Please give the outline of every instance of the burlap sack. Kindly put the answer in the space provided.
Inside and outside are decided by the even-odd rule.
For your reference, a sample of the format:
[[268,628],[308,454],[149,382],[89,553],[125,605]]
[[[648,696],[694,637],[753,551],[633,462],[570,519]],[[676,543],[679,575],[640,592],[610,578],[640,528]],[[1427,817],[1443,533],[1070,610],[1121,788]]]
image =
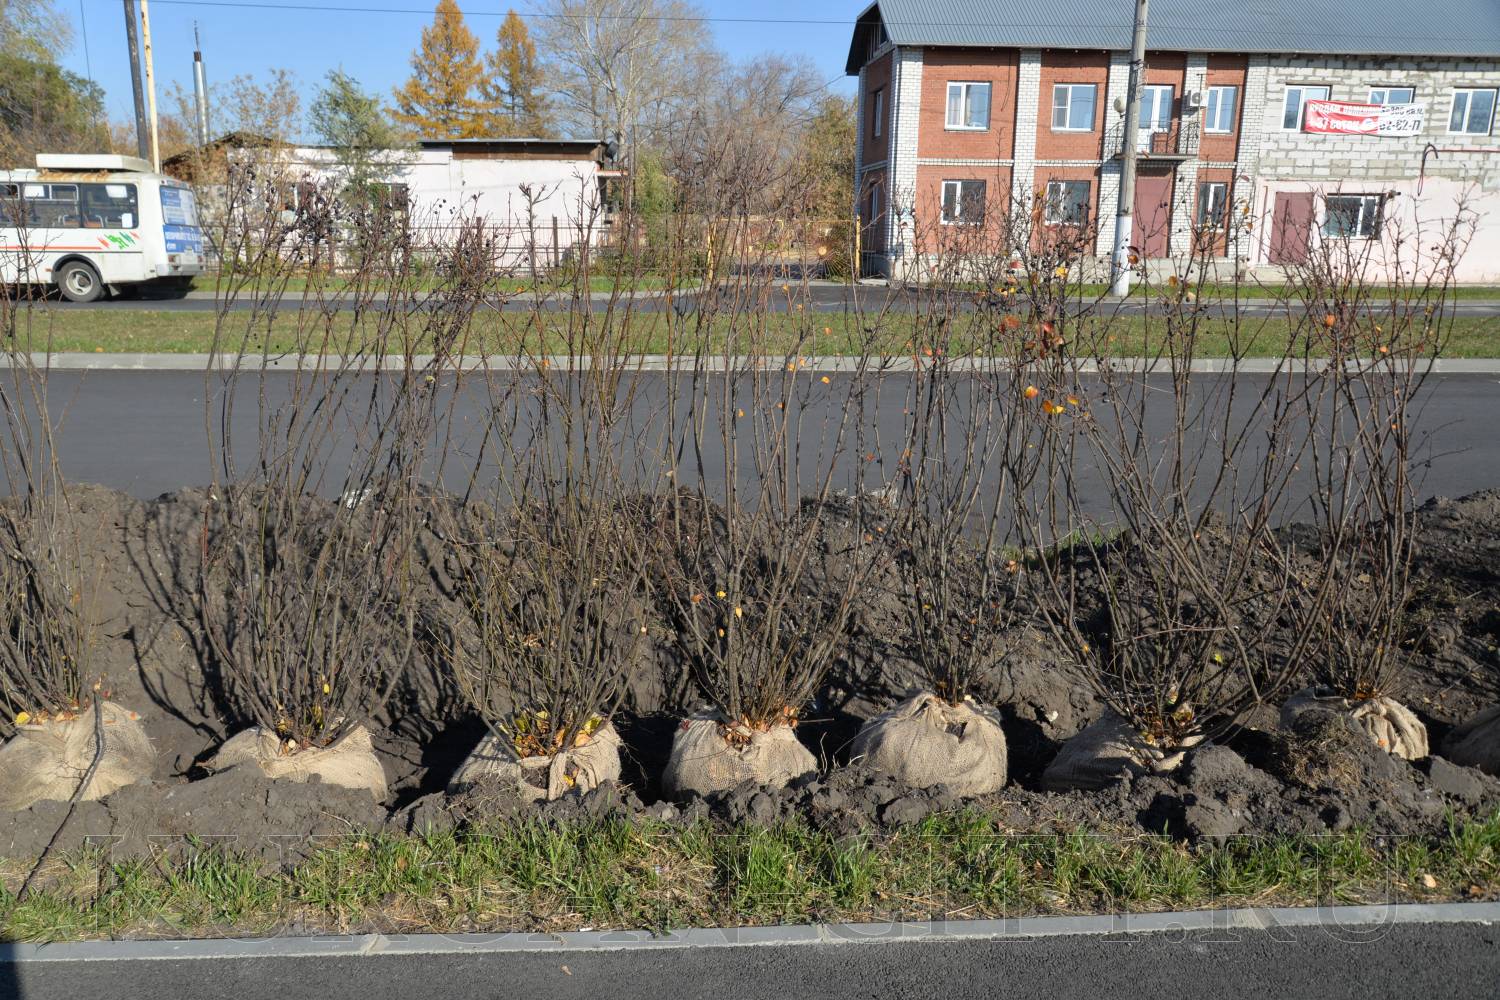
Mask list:
[[258,727],[239,733],[226,742],[208,764],[209,769],[217,771],[248,763],[256,765],[270,778],[306,782],[315,774],[324,783],[354,789],[367,789],[377,801],[383,801],[387,794],[386,776],[373,748],[372,736],[363,726],[356,726],[330,747],[300,749],[294,752],[287,752],[281,739],[273,733]]
[[1325,688],[1310,687],[1294,693],[1284,705],[1280,714],[1281,728],[1288,728],[1297,715],[1314,708],[1340,712],[1350,715],[1363,729],[1375,744],[1393,755],[1408,760],[1416,760],[1429,756],[1428,736],[1424,725],[1408,708],[1390,698],[1380,697],[1359,701],[1344,698]]
[[[0,811],[22,811],[39,801],[70,801],[90,766],[96,751],[94,710],[83,710],[76,720],[39,722],[25,725],[0,750]],[[105,750],[91,782],[80,798],[85,801],[99,800],[118,789],[151,776],[155,752],[136,714],[116,704],[104,701],[102,708]]]
[[1007,775],[1007,744],[996,712],[968,701],[955,707],[931,692],[919,692],[887,712],[867,721],[851,743],[851,763],[862,762],[876,770],[893,776],[910,788],[927,788],[944,785],[960,796],[977,796],[997,791],[1004,786]]
[[1201,736],[1188,739],[1168,752],[1146,743],[1132,725],[1117,713],[1108,713],[1067,741],[1042,776],[1042,788],[1054,791],[1077,789],[1095,790],[1108,786],[1125,775],[1162,774],[1175,770],[1183,761],[1188,750],[1202,742]]
[[1500,778],[1500,706],[1483,712],[1452,730],[1443,744],[1443,755],[1452,762],[1463,766],[1474,767]]
[[588,792],[606,781],[618,782],[621,774],[620,739],[612,724],[605,723],[579,747],[550,756],[518,758],[511,740],[505,736],[492,733],[484,738],[459,769],[448,785],[451,794],[471,785],[495,784],[514,789],[527,801],[554,801],[570,791]]
[[[798,740],[792,726],[778,725],[765,732],[730,725],[720,713],[702,712],[684,721],[677,731],[664,776],[664,786],[668,795],[679,797],[691,793],[703,795],[731,789],[748,780],[768,789],[780,789],[796,778],[817,771],[817,759]],[[732,742],[725,738],[725,726],[734,737]]]

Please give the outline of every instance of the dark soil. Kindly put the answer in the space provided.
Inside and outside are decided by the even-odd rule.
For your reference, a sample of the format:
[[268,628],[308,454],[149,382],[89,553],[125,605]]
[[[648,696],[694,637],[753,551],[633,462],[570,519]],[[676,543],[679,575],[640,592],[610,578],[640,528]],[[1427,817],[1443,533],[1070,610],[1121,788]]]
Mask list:
[[[102,629],[95,668],[107,676],[113,699],[139,712],[160,753],[153,780],[120,790],[102,802],[81,804],[60,843],[73,848],[87,841],[131,854],[188,837],[222,839],[275,865],[295,861],[321,838],[368,830],[413,831],[511,815],[568,817],[617,813],[672,821],[703,817],[730,823],[768,823],[794,816],[833,830],[908,824],[962,804],[944,789],[914,792],[847,764],[847,744],[864,720],[888,707],[916,682],[915,666],[903,653],[898,595],[878,586],[860,601],[847,658],[836,665],[798,732],[828,770],[778,793],[750,787],[687,804],[660,801],[659,779],[678,719],[701,699],[672,650],[652,650],[656,671],[633,685],[625,710],[615,720],[625,745],[624,783],[538,807],[478,788],[450,797],[444,788],[485,730],[440,676],[410,677],[376,723],[376,747],[391,786],[388,802],[325,785],[273,782],[241,769],[207,777],[201,765],[243,721],[226,718],[183,603],[192,581],[205,497],[202,491],[182,491],[145,504],[102,488],[77,488],[75,521],[80,550],[93,554],[99,586],[95,612]],[[1067,673],[1039,630],[1026,629],[980,683],[982,698],[1000,708],[1010,749],[1011,787],[974,805],[992,809],[1006,832],[1046,831],[1083,825],[1106,830],[1163,831],[1187,838],[1280,833],[1321,833],[1361,825],[1389,835],[1433,831],[1448,815],[1500,809],[1500,780],[1435,757],[1412,764],[1387,756],[1342,718],[1314,711],[1300,717],[1295,732],[1279,731],[1269,706],[1231,737],[1193,751],[1174,775],[1126,779],[1099,792],[1043,793],[1038,779],[1062,742],[1098,717],[1103,709],[1084,684]],[[1399,696],[1424,719],[1436,749],[1449,728],[1500,699],[1500,491],[1428,503],[1421,511],[1415,616],[1422,628]],[[60,802],[0,816],[0,855],[33,857],[49,842],[67,810]]]

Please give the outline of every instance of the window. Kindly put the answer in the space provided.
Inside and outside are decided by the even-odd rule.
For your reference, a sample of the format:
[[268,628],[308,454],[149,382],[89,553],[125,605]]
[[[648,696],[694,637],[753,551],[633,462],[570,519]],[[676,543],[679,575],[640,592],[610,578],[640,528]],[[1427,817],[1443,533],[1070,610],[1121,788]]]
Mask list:
[[1170,128],[1174,98],[1174,88],[1169,85],[1151,85],[1142,87],[1140,115],[1140,128],[1145,131],[1156,132],[1167,132]]
[[1197,214],[1197,224],[1200,229],[1223,229],[1225,224],[1228,184],[1221,182],[1201,182],[1198,187]]
[[1052,125],[1053,130],[1068,131],[1091,131],[1093,127],[1097,87],[1092,84],[1059,84],[1054,86]]
[[1205,103],[1203,125],[1205,132],[1225,134],[1233,132],[1234,128],[1237,97],[1237,86],[1216,86],[1208,88]]
[[1449,133],[1485,135],[1491,131],[1495,111],[1496,93],[1495,89],[1455,89],[1449,127]]
[[990,107],[991,87],[990,83],[964,82],[948,83],[946,125],[947,129],[972,130],[987,130],[990,123]]
[[1322,231],[1325,236],[1349,238],[1372,238],[1378,235],[1381,225],[1384,196],[1372,194],[1368,195],[1331,195],[1326,198],[1326,212]]
[[59,184],[25,183],[22,188],[25,227],[34,229],[82,228],[82,220],[79,210],[78,184]]
[[878,140],[883,136],[884,103],[884,88],[875,90],[872,96],[871,121],[871,137]]
[[1398,87],[1380,87],[1371,89],[1369,93],[1369,103],[1377,105],[1396,105],[1413,103],[1415,89]]
[[987,182],[975,180],[955,180],[943,182],[942,199],[942,223],[947,224],[964,224],[975,225],[983,223]]
[[870,190],[868,201],[868,222],[873,223],[879,221],[881,209],[881,193],[879,187],[875,187]]
[[1288,84],[1285,91],[1283,122],[1283,130],[1300,131],[1303,124],[1305,102],[1312,100],[1328,100],[1330,89],[1326,86],[1309,86]]
[[1044,221],[1049,225],[1069,224],[1074,225],[1085,225],[1088,219],[1090,204],[1090,181],[1049,181],[1045,191]]

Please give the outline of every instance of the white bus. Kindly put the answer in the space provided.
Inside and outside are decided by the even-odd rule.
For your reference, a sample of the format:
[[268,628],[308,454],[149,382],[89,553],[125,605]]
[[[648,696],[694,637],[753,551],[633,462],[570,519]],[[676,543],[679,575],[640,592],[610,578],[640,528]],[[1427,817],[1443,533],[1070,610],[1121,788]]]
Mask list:
[[68,301],[93,302],[108,292],[126,295],[146,290],[182,297],[205,267],[204,240],[191,187],[153,170],[144,160],[129,156],[38,154],[36,169],[0,171],[0,285],[53,285]]

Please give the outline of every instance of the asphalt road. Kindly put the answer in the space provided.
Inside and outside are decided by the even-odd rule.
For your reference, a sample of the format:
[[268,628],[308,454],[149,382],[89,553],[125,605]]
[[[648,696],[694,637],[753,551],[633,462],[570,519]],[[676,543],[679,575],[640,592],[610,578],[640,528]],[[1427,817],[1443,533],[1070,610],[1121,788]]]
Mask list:
[[492,950],[457,939],[388,950],[377,942],[305,942],[306,954],[270,957],[227,956],[7,963],[5,946],[0,944],[0,998],[55,1000],[191,997],[207,1000],[283,1000],[287,997],[369,1000],[536,998],[551,1000],[839,1000],[856,998],[1090,1000],[1190,997],[1200,1000],[1246,997],[1310,1000],[1494,996],[1500,977],[1500,927],[1490,921],[1375,925],[1235,927],[1152,932],[1016,934],[965,939],[852,941],[827,933],[824,943],[757,943],[664,947],[569,947],[567,943]]
[[[774,312],[786,312],[800,305],[815,313],[911,311],[924,301],[931,303],[932,293],[873,284],[854,286],[828,282],[813,282],[804,287],[791,284],[785,293],[772,283],[764,306]],[[48,304],[63,310],[194,312],[211,313],[220,307],[209,293],[195,293],[187,299],[114,299],[83,305],[56,300]],[[582,306],[568,294],[558,294],[539,298],[523,295],[495,305],[504,312],[528,312],[538,307],[550,311],[560,311]],[[694,293],[679,293],[670,297],[660,292],[648,292],[630,299],[640,311],[650,312],[667,310],[692,311],[699,297]],[[1084,308],[1108,314],[1137,315],[1160,308],[1146,300],[1083,302]],[[1245,317],[1262,317],[1283,314],[1287,307],[1257,296],[1251,288],[1236,310]],[[1458,316],[1500,317],[1500,299],[1494,300],[1458,300],[1449,305]],[[280,309],[295,310],[303,304],[304,296],[290,292],[279,302]],[[347,298],[331,297],[315,307],[339,310],[352,308]],[[1215,302],[1206,306],[1211,313],[1231,313],[1237,308],[1231,303]],[[595,310],[605,308],[611,296],[595,294],[588,299]],[[240,296],[229,307],[241,311],[254,307],[250,297]],[[975,308],[974,296],[962,295],[960,301],[965,309]],[[372,307],[384,307],[378,300]]]
[[[70,481],[100,483],[143,499],[212,480],[215,470],[208,437],[231,427],[234,457],[242,465],[255,459],[258,448],[257,402],[262,386],[253,375],[238,384],[232,418],[221,426],[222,404],[228,391],[222,377],[187,371],[54,371],[49,377],[50,405],[62,471]],[[834,461],[836,487],[852,491],[880,489],[894,476],[902,448],[909,375],[889,374],[867,396],[861,413],[846,412],[845,377],[835,372],[829,385],[810,375],[793,415],[804,489]],[[1495,415],[1500,412],[1500,375],[1433,375],[1418,420],[1419,458],[1417,491],[1421,499],[1435,495],[1454,497],[1500,486],[1500,436],[1495,433]],[[471,376],[456,384],[451,378],[439,386],[439,407],[452,413],[447,464],[432,474],[452,489],[462,484],[479,461],[478,442],[486,427],[491,402],[482,379]],[[643,373],[620,439],[660,446],[665,427],[664,374]],[[729,464],[714,441],[717,432],[708,434],[701,473],[710,490],[725,481]],[[265,397],[274,406],[290,393],[291,375],[271,372],[265,384]],[[1096,469],[1084,468],[1078,488],[1087,496],[1104,496],[1105,485]],[[1165,404],[1154,410],[1147,427],[1164,440],[1170,427]],[[358,436],[363,410],[352,406],[345,427],[350,440]],[[1201,375],[1204,391],[1225,392],[1227,376]],[[747,482],[755,473],[746,455],[735,463],[739,482]],[[659,451],[645,455],[639,475],[652,475],[650,465]],[[1148,381],[1143,391],[1165,403],[1169,395],[1155,392]],[[324,494],[339,494],[338,483],[323,483]],[[1240,385],[1240,407],[1254,395]],[[1252,384],[1257,376],[1240,375]]]

